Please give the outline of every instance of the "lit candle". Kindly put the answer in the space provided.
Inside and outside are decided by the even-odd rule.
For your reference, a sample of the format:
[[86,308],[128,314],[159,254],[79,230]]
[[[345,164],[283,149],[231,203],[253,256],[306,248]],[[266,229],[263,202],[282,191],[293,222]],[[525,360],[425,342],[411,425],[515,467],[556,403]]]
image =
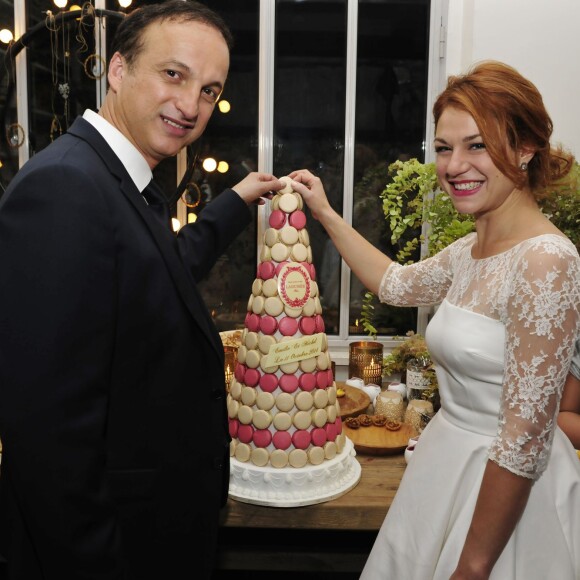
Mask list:
[[374,382],[378,382],[381,376],[381,368],[380,363],[376,362],[375,358],[372,358],[370,364],[364,367],[363,372],[363,377],[369,381]]
[[229,364],[227,364],[225,371],[225,383],[226,389],[229,393],[229,389],[233,376],[233,372]]

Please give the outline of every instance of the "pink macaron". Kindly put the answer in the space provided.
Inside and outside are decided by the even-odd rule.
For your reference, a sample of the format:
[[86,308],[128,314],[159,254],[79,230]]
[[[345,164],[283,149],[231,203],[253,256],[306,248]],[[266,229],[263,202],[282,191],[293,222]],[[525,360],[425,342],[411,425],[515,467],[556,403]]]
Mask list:
[[233,438],[237,437],[238,430],[239,426],[239,421],[236,419],[231,419],[230,417],[228,427],[230,436]]
[[328,441],[335,441],[338,433],[337,434],[337,429],[336,422],[334,423],[327,423],[324,429],[325,429]]
[[302,390],[307,391],[311,391],[315,389],[317,384],[316,377],[313,373],[303,373],[299,378],[299,385]]
[[260,379],[260,373],[257,369],[253,368],[248,368],[245,373],[244,381],[247,386],[251,387],[255,387],[258,383]]
[[250,425],[240,425],[238,429],[238,439],[243,443],[250,443],[253,438],[254,428]]
[[274,434],[273,438],[273,442],[274,446],[278,449],[285,450],[289,448],[292,443],[292,439],[290,434],[286,431],[279,431]]
[[311,442],[311,435],[309,431],[303,430],[296,430],[292,436],[292,442],[294,446],[298,449],[303,449],[303,450],[308,448]]
[[269,223],[270,227],[277,229],[281,229],[285,225],[286,221],[286,214],[282,210],[276,209],[270,215],[269,219]]
[[329,385],[328,380],[328,376],[326,372],[327,371],[320,371],[316,373],[316,379],[317,387],[320,389],[324,389],[328,387]]
[[260,382],[259,380],[260,388],[265,392],[271,393],[275,391],[278,385],[278,379],[276,375],[272,373],[266,373],[260,377]]
[[319,315],[319,314],[315,316],[315,322],[316,332],[320,333],[324,333],[325,331],[325,326],[324,321],[321,315]]
[[298,379],[296,375],[290,374],[285,374],[280,377],[279,381],[279,385],[282,390],[287,393],[291,393],[295,392],[298,388],[299,384]]
[[259,264],[259,277],[264,280],[270,279],[274,277],[276,270],[275,264],[271,261],[266,261]]
[[327,434],[324,428],[314,428],[311,433],[312,442],[314,445],[322,447],[326,443],[328,439]]
[[242,364],[237,362],[234,373],[236,379],[240,382],[244,382],[244,380],[246,369],[245,365]]
[[276,318],[269,315],[261,317],[259,324],[260,331],[264,334],[269,335],[273,335],[276,331],[278,324]]
[[247,313],[245,320],[245,324],[246,328],[252,332],[258,332],[260,325],[260,319],[258,315],[254,313]]
[[270,444],[272,440],[272,436],[269,430],[265,429],[258,429],[253,434],[253,441],[256,446],[262,448],[266,447]]
[[303,211],[299,210],[295,210],[289,217],[289,221],[290,225],[294,227],[298,230],[303,229],[306,224],[306,217]]
[[279,320],[278,326],[280,333],[285,336],[292,336],[296,334],[298,330],[298,322],[296,319],[289,317],[284,317]]
[[303,335],[310,335],[314,334],[316,330],[316,326],[315,319],[312,317],[305,316],[300,319],[299,326],[300,330]]

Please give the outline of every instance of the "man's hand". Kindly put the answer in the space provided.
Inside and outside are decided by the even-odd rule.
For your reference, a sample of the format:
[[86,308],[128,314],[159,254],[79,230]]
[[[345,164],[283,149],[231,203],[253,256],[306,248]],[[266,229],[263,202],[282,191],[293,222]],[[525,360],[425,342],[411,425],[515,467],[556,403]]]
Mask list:
[[251,172],[244,179],[232,188],[248,205],[255,203],[262,205],[266,202],[264,198],[271,198],[273,193],[283,188],[284,184],[271,174],[256,172]]

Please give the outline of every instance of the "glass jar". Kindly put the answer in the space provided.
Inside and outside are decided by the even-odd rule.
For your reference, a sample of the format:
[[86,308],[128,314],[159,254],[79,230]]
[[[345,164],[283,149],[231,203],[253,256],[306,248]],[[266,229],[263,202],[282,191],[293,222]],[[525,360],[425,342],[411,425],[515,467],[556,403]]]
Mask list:
[[431,386],[433,374],[432,369],[432,361],[427,357],[418,357],[410,359],[407,363],[406,375],[407,399],[410,401],[416,399],[422,399],[424,391]]

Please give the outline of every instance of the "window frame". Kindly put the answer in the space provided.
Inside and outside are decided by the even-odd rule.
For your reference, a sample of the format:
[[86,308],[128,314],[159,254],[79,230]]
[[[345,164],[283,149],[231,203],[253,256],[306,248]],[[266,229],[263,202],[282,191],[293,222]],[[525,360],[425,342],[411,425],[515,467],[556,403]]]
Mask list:
[[[276,2],[269,0],[259,0],[259,36],[258,171],[272,172],[274,153],[274,94],[275,70]],[[348,223],[352,223],[353,197],[353,174],[354,170],[358,15],[359,0],[347,0],[346,95],[345,115],[343,217]],[[445,52],[448,0],[430,0],[426,133],[423,144],[426,163],[433,160],[432,144],[434,133],[431,112],[433,102],[445,84]],[[351,270],[343,263],[340,282],[339,334],[329,336],[329,346],[336,365],[348,365],[348,346],[351,341],[361,339],[361,335],[349,335],[350,284]],[[16,77],[17,115],[24,132],[28,135],[28,114],[27,57],[25,48],[16,58]],[[26,2],[14,2],[15,37],[19,38],[25,33],[26,19]],[[259,245],[268,224],[269,205],[259,207],[257,229],[259,258]],[[181,180],[187,165],[186,150],[177,155],[176,184]],[[417,332],[424,333],[431,311],[427,308],[419,308]],[[101,79],[94,81],[98,108],[100,104],[100,95],[105,95],[106,74]],[[380,341],[388,351],[400,341],[393,337],[378,337]],[[28,141],[19,150],[19,164],[20,168],[28,159]],[[186,213],[184,203],[179,201],[176,217],[183,219]],[[106,9],[106,0],[94,0],[95,8]],[[101,41],[106,43],[106,37],[101,36]]]

